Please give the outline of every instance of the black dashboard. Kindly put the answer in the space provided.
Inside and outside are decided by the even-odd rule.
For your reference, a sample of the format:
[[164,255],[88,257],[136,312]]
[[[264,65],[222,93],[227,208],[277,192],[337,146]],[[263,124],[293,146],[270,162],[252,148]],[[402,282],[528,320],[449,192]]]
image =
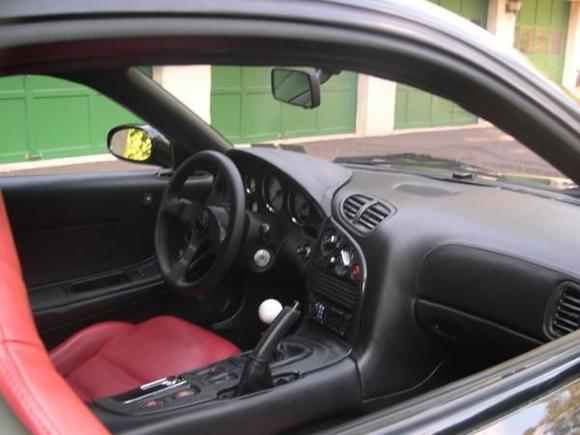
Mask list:
[[[488,187],[441,181],[415,175],[357,167],[349,168],[297,153],[274,149],[251,148],[230,153],[245,181],[249,214],[276,233],[265,245],[273,252],[273,260],[298,266],[306,279],[310,321],[320,324],[352,344],[351,356],[357,363],[365,397],[372,398],[408,389],[428,378],[447,356],[447,349],[463,346],[476,352],[512,356],[573,330],[575,317],[569,318],[564,303],[572,302],[572,309],[580,311],[575,301],[579,297],[580,269],[577,263],[580,235],[576,229],[580,216],[580,208],[575,205],[523,193]],[[398,373],[397,377],[377,377],[377,373]]]
[[[258,229],[250,232],[242,254],[255,272],[264,272],[277,263],[293,267],[305,275],[307,294],[306,304],[309,319],[323,328],[352,343],[356,336],[366,277],[366,260],[358,244],[324,208],[323,198],[313,196],[333,187],[326,185],[329,179],[338,183],[348,180],[349,175],[344,168],[314,159],[311,164],[327,167],[330,176],[326,179],[314,179],[312,185],[296,179],[303,173],[320,173],[302,163],[301,168],[275,166],[266,159],[259,159],[260,152],[272,153],[270,151],[258,150],[251,153],[237,152],[232,155],[242,175],[246,196],[246,207],[251,226]],[[293,153],[283,153],[285,163],[297,156]]]
[[254,422],[266,417],[270,428],[286,428],[289,415],[293,422],[386,406],[475,372],[555,338],[578,326],[580,307],[580,268],[577,264],[580,236],[574,229],[580,217],[580,209],[575,205],[496,188],[440,181],[416,175],[358,167],[349,168],[293,152],[263,148],[230,151],[230,156],[242,174],[246,195],[247,238],[238,256],[245,275],[249,265],[251,281],[263,273],[269,284],[301,277],[283,289],[296,292],[287,298],[301,300],[301,323],[283,340],[271,365],[273,388],[241,396],[237,388],[250,355],[248,351],[203,368],[179,374],[167,386],[188,392],[176,399],[171,389],[156,410],[147,410],[148,392],[138,391],[136,399],[124,395],[98,400],[91,408],[108,427],[120,430],[154,428],[162,434],[169,425],[176,434],[194,426],[201,432],[257,431]]

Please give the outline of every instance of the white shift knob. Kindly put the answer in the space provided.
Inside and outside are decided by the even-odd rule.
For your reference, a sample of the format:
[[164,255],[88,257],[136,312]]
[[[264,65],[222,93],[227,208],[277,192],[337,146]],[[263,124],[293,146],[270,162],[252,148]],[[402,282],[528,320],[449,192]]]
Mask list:
[[258,314],[260,320],[266,324],[271,324],[273,321],[283,309],[282,304],[278,300],[274,299],[267,299],[262,302],[259,307]]

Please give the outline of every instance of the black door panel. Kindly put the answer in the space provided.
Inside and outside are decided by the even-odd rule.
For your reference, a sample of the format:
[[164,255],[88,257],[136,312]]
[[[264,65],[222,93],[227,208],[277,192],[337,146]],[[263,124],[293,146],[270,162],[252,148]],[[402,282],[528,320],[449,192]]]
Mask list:
[[[8,177],[0,180],[0,188],[4,194],[14,233],[21,234],[25,232],[57,229],[96,224],[115,223],[121,221],[144,220],[153,220],[161,192],[167,181],[167,177],[159,176],[154,172],[124,172],[118,173],[78,174],[50,176]],[[153,195],[151,205],[144,204],[146,194]]]
[[153,241],[154,219],[145,217],[143,220],[120,221],[116,223],[99,224],[17,233],[15,238],[27,286],[31,289],[54,282],[72,279],[119,268],[145,260],[153,255]]
[[[113,318],[122,318],[123,307],[133,307],[144,300],[154,300],[166,290],[154,260],[153,235],[158,204],[169,177],[148,171],[116,173],[78,174],[50,176],[14,177],[0,179],[0,188],[4,195],[33,309],[39,330],[45,334],[63,328],[70,330],[73,324],[114,311]],[[184,192],[187,197],[195,198],[204,195],[211,186],[211,177],[201,176],[187,181]]]

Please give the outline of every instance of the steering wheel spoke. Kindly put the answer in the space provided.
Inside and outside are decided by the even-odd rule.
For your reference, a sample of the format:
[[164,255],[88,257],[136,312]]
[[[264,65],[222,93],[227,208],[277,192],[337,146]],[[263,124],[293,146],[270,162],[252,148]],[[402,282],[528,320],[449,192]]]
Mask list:
[[194,271],[201,266],[206,262],[216,255],[216,252],[213,246],[209,246],[205,249],[201,250],[195,257],[191,263],[189,270]]
[[190,268],[198,249],[194,244],[188,244],[188,245],[182,254],[172,266],[170,272],[171,278],[177,281],[183,281],[186,277],[187,273]]
[[219,247],[224,241],[227,235],[227,229],[229,222],[229,211],[227,207],[223,206],[212,206],[211,209],[213,216],[212,223],[207,233],[207,237],[215,247]]
[[227,183],[225,178],[221,170],[217,170],[213,177],[213,181],[211,190],[207,197],[205,198],[204,203],[206,207],[219,205],[223,205],[224,202],[227,202]]

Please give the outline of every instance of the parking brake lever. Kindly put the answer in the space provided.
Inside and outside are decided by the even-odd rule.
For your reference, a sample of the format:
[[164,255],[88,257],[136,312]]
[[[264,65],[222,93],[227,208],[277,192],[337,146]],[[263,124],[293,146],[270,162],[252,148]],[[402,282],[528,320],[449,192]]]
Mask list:
[[276,352],[278,345],[290,329],[300,317],[299,303],[295,302],[292,307],[287,306],[283,308],[270,325],[255,348],[249,356],[244,367],[239,385],[237,391],[237,396],[251,393],[273,387],[273,380],[270,368],[270,364]]

